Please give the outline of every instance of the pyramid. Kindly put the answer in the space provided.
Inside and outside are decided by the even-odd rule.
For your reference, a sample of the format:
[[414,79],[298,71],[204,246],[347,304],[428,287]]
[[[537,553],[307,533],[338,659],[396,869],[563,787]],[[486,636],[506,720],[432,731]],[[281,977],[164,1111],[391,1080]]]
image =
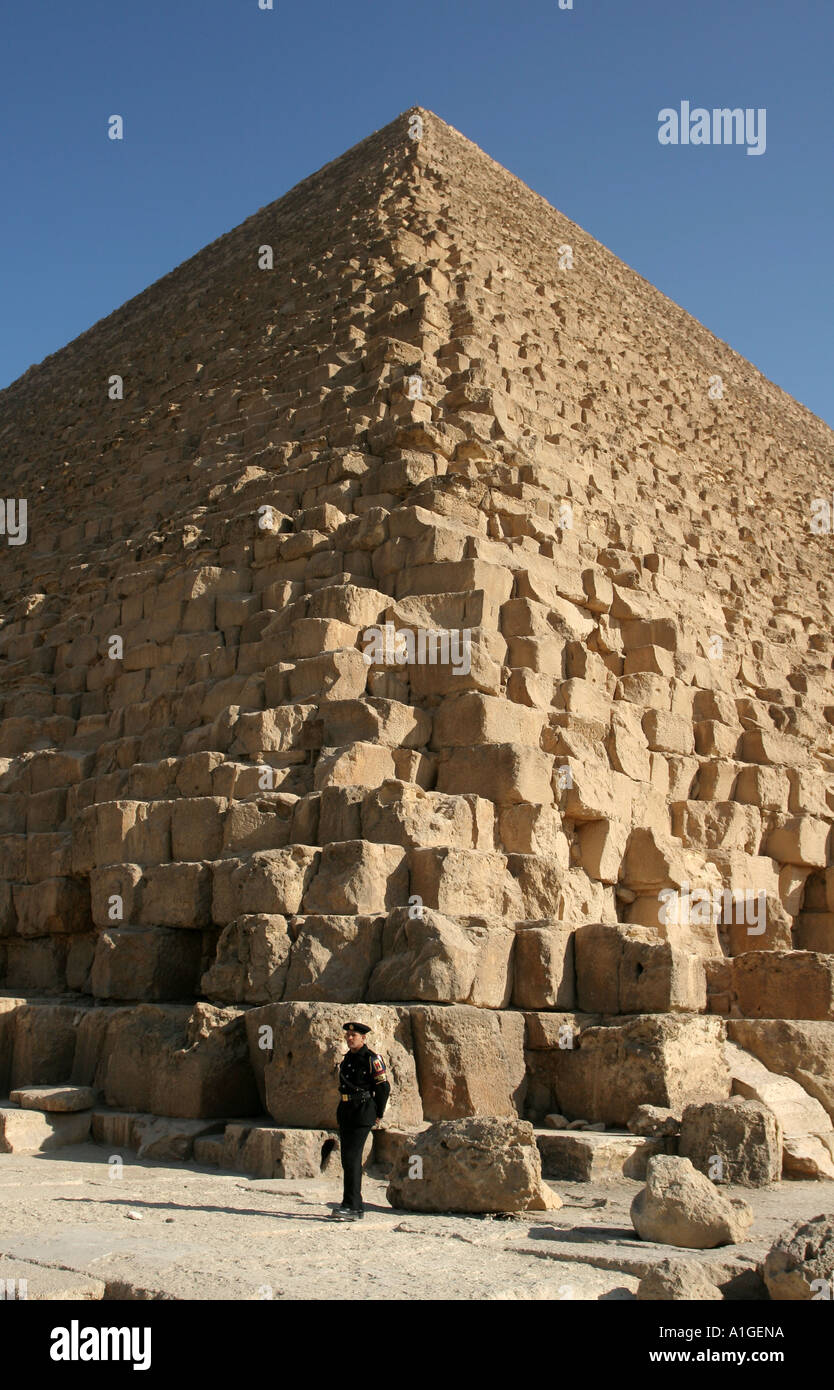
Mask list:
[[[589,1122],[623,1134],[641,1104],[675,1111],[750,1097],[778,1118],[788,1170],[834,1177],[834,775],[830,539],[810,524],[834,486],[831,430],[599,244],[436,116],[415,107],[210,245],[0,393],[0,446],[6,464],[0,558],[0,1096],[22,1087],[89,1086],[98,1101],[92,1134],[128,1143],[150,1116],[179,1121],[179,1152],[269,1173],[315,1171],[336,1110],[333,1071],[346,1019],[366,1018],[394,1081],[387,1121],[405,1134],[438,1120],[487,1115]],[[26,500],[27,535],[13,534]]]

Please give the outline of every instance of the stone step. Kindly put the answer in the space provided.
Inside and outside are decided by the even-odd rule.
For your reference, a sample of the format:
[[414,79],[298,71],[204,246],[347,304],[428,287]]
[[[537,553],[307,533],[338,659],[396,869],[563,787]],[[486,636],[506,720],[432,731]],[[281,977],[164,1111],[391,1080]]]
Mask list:
[[90,1135],[92,1111],[88,1110],[65,1113],[46,1113],[39,1110],[27,1109],[7,1103],[0,1103],[0,1153],[31,1153],[44,1152],[68,1145],[83,1143]]
[[95,1104],[95,1092],[89,1087],[67,1085],[69,1086],[36,1086],[21,1088],[11,1091],[9,1099],[12,1105],[18,1105],[24,1109],[58,1113],[78,1112],[91,1109]]
[[542,1163],[542,1177],[548,1180],[583,1181],[614,1181],[623,1177],[644,1181],[649,1159],[656,1154],[668,1152],[665,1140],[632,1135],[627,1132],[557,1131],[535,1128],[534,1132]]

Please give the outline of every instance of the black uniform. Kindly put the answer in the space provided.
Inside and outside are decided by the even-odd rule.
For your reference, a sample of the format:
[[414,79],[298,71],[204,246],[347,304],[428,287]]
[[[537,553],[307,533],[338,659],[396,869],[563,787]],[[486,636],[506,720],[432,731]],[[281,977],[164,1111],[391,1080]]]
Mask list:
[[363,1151],[367,1137],[376,1120],[382,1118],[390,1092],[384,1061],[364,1044],[356,1052],[348,1052],[340,1064],[339,1073],[340,1099],[337,1112],[344,1183],[342,1206],[355,1211],[362,1210],[361,1184]]

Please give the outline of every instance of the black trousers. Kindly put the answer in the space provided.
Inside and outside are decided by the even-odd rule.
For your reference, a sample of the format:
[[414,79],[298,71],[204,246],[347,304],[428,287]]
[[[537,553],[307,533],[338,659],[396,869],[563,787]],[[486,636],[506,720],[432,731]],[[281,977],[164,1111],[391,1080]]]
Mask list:
[[340,1139],[340,1151],[344,1178],[343,1205],[359,1211],[363,1206],[361,1192],[362,1168],[362,1156],[366,1141],[376,1119],[374,1107],[365,1105],[359,1106],[341,1102],[338,1108],[338,1119]]

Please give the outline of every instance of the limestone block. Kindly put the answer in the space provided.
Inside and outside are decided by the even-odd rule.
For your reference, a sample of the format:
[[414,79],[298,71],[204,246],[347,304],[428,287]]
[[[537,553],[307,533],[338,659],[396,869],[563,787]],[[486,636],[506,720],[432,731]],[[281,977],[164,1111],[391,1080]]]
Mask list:
[[475,796],[451,796],[389,779],[379,789],[365,796],[361,812],[361,834],[364,839],[409,848],[444,846],[466,849],[479,848],[492,850],[494,834],[494,808],[490,802]]
[[[247,1011],[246,1024],[251,1059],[265,1108],[277,1124],[305,1128],[333,1128],[338,1104],[338,1066],[345,1052],[342,1024],[357,1016],[356,1006],[319,1002],[291,1003],[273,1004]],[[383,1058],[391,1083],[391,1097],[385,1113],[386,1126],[421,1124],[424,1115],[418,1090],[409,1009],[362,1004],[358,1019],[371,1027],[366,1044]]]
[[607,1014],[698,1013],[706,1009],[707,997],[704,965],[700,958],[657,938],[652,929],[620,925],[589,924],[578,927],[575,935],[577,1003],[581,1011]]
[[256,799],[243,801],[234,801],[229,805],[223,824],[222,845],[213,855],[204,857],[218,858],[222,852],[239,856],[261,850],[282,848],[290,842],[292,819],[298,798],[283,793],[264,793]]
[[629,827],[618,818],[585,822],[579,826],[578,835],[582,868],[589,877],[607,884],[614,884],[619,881],[622,863],[629,834]]
[[90,1132],[92,1111],[88,1109],[72,1113],[47,1113],[14,1105],[0,1104],[0,1153],[33,1153],[49,1151],[63,1146],[85,1142]]
[[143,868],[134,864],[115,864],[92,870],[89,877],[91,896],[91,918],[96,927],[118,926],[120,922],[128,922],[138,913],[143,881]]
[[567,869],[570,862],[570,851],[560,812],[555,807],[522,803],[500,807],[499,818],[499,837],[503,849],[509,852],[547,856],[558,868]]
[[291,845],[283,849],[257,852],[244,862],[236,859],[214,861],[212,867],[212,919],[216,925],[225,926],[242,915],[259,914],[287,916],[298,912],[305,894],[319,866],[321,851],[305,845]]
[[733,1019],[728,1022],[728,1036],[772,1071],[781,1073],[798,1083],[825,1108],[830,1118],[834,1121],[834,1023],[821,1021],[797,1021]]
[[254,914],[241,916],[223,929],[217,944],[215,960],[202,977],[201,990],[209,999],[222,1003],[260,1004],[282,999],[288,969],[291,941],[286,918],[280,915]]
[[326,1176],[336,1177],[340,1172],[338,1131],[331,1129],[290,1129],[273,1126],[240,1124],[225,1126],[221,1167],[247,1173],[259,1178],[298,1179],[314,1179]]
[[738,772],[732,797],[740,803],[758,806],[763,810],[773,810],[787,814],[790,792],[790,785],[786,772],[781,768],[762,766],[742,766]]
[[371,974],[380,957],[383,917],[362,915],[309,915],[290,919],[289,927],[293,939],[283,996],[284,1000],[319,1000],[331,1002],[350,1002],[364,999]]
[[430,1121],[478,1115],[516,1115],[523,1105],[525,1083],[524,1026],[521,1014],[474,1008],[466,1005],[414,1005],[410,1010],[416,1064],[425,1118]]
[[566,1115],[625,1127],[638,1105],[646,1103],[679,1111],[687,1104],[728,1098],[730,1091],[730,1075],[722,1050],[723,1023],[715,1017],[652,1014],[642,1015],[600,1027],[585,1028],[574,1047],[559,1050],[556,1092],[559,1109]]
[[782,1171],[785,1176],[815,1179],[834,1179],[834,1132],[830,1131],[823,1135],[794,1135],[784,1137],[782,1153],[783,1162]]
[[827,822],[808,816],[789,817],[767,835],[764,846],[764,853],[779,862],[810,867],[825,867],[827,860],[827,850],[830,828]]
[[437,791],[455,794],[472,793],[502,806],[523,803],[550,805],[554,801],[551,780],[553,758],[542,752],[513,742],[493,745],[455,749],[441,758],[438,770]]
[[131,927],[106,929],[97,935],[91,978],[92,992],[96,998],[135,1000],[161,1000],[193,997],[198,988],[202,950],[202,939],[196,932],[176,931],[159,928],[139,929]]
[[545,716],[538,711],[473,691],[445,698],[433,717],[432,748],[456,747],[509,742],[539,749]]
[[582,922],[597,920],[607,912],[614,915],[614,902],[612,892],[601,884],[593,881],[580,869],[562,869],[559,865],[539,856],[511,854],[507,856],[508,871],[517,882],[521,904],[508,906],[507,911],[519,919],[532,920],[547,918],[576,925]]
[[387,918],[382,934],[382,958],[371,976],[367,996],[370,1001],[412,1001],[468,1003],[477,1007],[502,1008],[509,1004],[512,979],[511,960],[515,933],[496,922],[484,922],[477,919],[453,920],[428,909],[396,908]]
[[358,839],[349,841],[333,842],[323,847],[316,872],[303,897],[303,912],[317,914],[384,913],[396,906],[407,902],[409,893],[408,864],[406,853],[400,846],[374,843]]
[[203,861],[219,857],[223,847],[223,820],[226,804],[224,799],[217,797],[195,797],[172,802],[171,810],[171,830],[172,858],[177,861]]
[[756,807],[728,801],[722,802],[695,800],[686,800],[670,805],[672,834],[690,847],[704,851],[718,848],[730,851],[738,850],[751,855],[759,853],[762,831],[761,816]]
[[807,767],[810,763],[810,755],[807,745],[801,740],[788,734],[777,733],[758,728],[745,730],[742,739],[742,756],[745,762],[769,766]]
[[352,647],[330,652],[326,652],[311,658],[297,661],[289,676],[291,699],[297,702],[309,702],[311,698],[320,701],[356,699],[364,694],[367,682],[368,666],[362,654],[358,649]]
[[829,1120],[821,1104],[789,1077],[772,1072],[757,1058],[733,1042],[725,1043],[725,1054],[731,1074],[733,1094],[757,1101],[764,1105],[776,1116],[784,1135],[798,1135],[829,1132]]
[[763,1266],[763,1277],[772,1301],[811,1301],[824,1297],[827,1284],[829,1299],[834,1271],[834,1219],[829,1215],[820,1215],[809,1221],[802,1217],[781,1234],[768,1253]]
[[516,931],[514,958],[513,1007],[537,1010],[554,1009],[567,1010],[575,1007],[574,928],[561,922],[532,922],[519,924]]
[[687,1106],[683,1114],[677,1151],[713,1182],[755,1187],[767,1186],[779,1182],[782,1171],[782,1129],[774,1113],[760,1102],[735,1098],[728,1101]]
[[11,1053],[10,1084],[15,1088],[37,1085],[62,1085],[72,1072],[77,1030],[85,1011],[71,1005],[45,1004],[31,1005],[22,1002],[13,1012],[13,1049]]
[[397,767],[392,749],[367,743],[356,743],[343,748],[322,748],[314,773],[314,788],[318,791],[330,786],[357,786],[373,789],[386,780],[397,777]]
[[468,635],[455,629],[425,638],[427,643],[433,641],[439,656],[432,660],[432,646],[427,647],[428,660],[409,663],[406,669],[412,698],[418,702],[434,697],[458,696],[465,691],[478,691],[495,696],[501,695],[502,679],[502,668],[507,659],[506,644],[498,632],[480,627],[468,630]]
[[650,758],[647,738],[643,730],[639,711],[633,706],[621,701],[616,704],[612,712],[610,730],[606,745],[611,764],[614,770],[638,781],[648,781],[650,774]]
[[37,1086],[12,1090],[9,1099],[11,1104],[20,1106],[24,1109],[32,1109],[52,1113],[64,1113],[91,1109],[95,1103],[95,1095],[92,1089],[88,1087],[60,1086]]
[[784,1018],[834,1020],[834,957],[806,951],[750,951],[733,959],[733,984],[741,1013],[750,1018]]
[[244,1012],[233,1008],[222,1009],[200,1002],[192,1006],[145,1004],[115,1011],[109,1018],[97,1080],[107,1105],[118,1109],[139,1110],[156,1115],[198,1119],[257,1113],[258,1095],[247,1049]]
[[[489,918],[517,915],[521,909],[521,896],[517,886],[507,871],[507,861],[504,854],[428,847],[409,850],[410,892],[418,897],[424,906],[448,916],[480,915]],[[399,905],[405,905],[406,895],[399,899]]]
[[320,708],[318,721],[322,730],[322,744],[335,747],[361,742],[390,747],[422,747],[428,743],[432,730],[432,718],[426,711],[398,700],[372,696],[357,700],[329,701]]
[[304,741],[308,730],[317,713],[317,705],[299,702],[259,711],[241,714],[235,729],[235,737],[231,752],[244,753],[254,757],[265,752],[286,752],[298,747],[306,746]]
[[[501,1212],[558,1209],[562,1202],[541,1179],[541,1161],[531,1125],[516,1118],[484,1117],[442,1121],[415,1135],[412,1143],[395,1158],[386,1197],[393,1207],[421,1211]],[[415,1158],[420,1161],[415,1178]]]
[[212,876],[209,866],[201,863],[173,863],[146,867],[137,891],[138,906],[133,907],[137,925],[166,927],[203,928],[211,924],[211,911]]
[[642,725],[649,747],[653,750],[688,755],[694,752],[694,737],[692,724],[682,716],[655,710],[649,710],[643,715]]
[[92,925],[89,886],[80,880],[61,877],[46,879],[33,885],[17,884],[13,886],[13,900],[17,921],[17,931],[21,936],[31,937],[88,931]]

